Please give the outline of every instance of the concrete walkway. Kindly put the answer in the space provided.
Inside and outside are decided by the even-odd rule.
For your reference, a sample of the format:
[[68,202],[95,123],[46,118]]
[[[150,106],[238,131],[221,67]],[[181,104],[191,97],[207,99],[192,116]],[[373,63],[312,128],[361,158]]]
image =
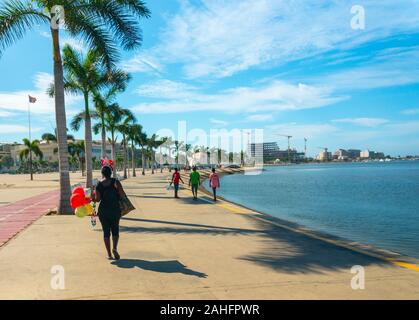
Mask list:
[[[194,299],[419,299],[419,272],[405,268],[337,246],[273,224],[250,211],[227,203],[212,204],[208,199],[193,201],[187,191],[183,191],[179,200],[172,199],[172,193],[166,190],[168,174],[158,174],[126,180],[122,183],[137,209],[121,221],[120,261],[107,261],[99,225],[92,231],[89,219],[79,219],[74,216],[44,216],[0,249],[0,299]],[[351,268],[354,264],[365,267],[365,290],[355,290],[351,289]],[[55,290],[51,288],[51,269],[56,265],[64,267],[65,290]]]

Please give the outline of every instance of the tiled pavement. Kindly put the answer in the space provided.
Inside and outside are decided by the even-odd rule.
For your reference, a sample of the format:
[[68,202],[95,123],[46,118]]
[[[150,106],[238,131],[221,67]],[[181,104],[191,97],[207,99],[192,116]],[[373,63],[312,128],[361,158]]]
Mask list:
[[50,209],[56,207],[59,195],[58,191],[54,190],[31,198],[26,199],[4,206],[0,207],[0,247],[6,243],[16,235],[42,216]]

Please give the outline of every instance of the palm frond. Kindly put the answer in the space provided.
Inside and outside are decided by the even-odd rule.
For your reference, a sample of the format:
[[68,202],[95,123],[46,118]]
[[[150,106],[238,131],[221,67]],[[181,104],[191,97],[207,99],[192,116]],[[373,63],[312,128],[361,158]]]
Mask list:
[[32,29],[35,25],[49,22],[49,17],[42,12],[33,7],[30,3],[14,0],[8,1],[0,8],[0,56],[2,51],[22,38],[28,30]]

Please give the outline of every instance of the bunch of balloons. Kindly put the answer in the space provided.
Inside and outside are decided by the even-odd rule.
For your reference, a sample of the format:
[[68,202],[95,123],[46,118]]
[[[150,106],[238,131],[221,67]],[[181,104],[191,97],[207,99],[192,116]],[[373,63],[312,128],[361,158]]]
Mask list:
[[73,209],[75,209],[75,215],[80,218],[82,218],[86,216],[92,215],[94,210],[92,205],[90,203],[90,199],[86,197],[84,189],[82,187],[78,187],[73,190],[72,197],[70,198],[70,202]]

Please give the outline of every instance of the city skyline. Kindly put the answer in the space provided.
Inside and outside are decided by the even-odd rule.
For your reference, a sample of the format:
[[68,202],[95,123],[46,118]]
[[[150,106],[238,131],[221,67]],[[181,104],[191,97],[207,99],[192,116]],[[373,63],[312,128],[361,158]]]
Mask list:
[[[190,129],[199,128],[208,132],[213,128],[235,129],[264,128],[266,141],[277,141],[281,149],[287,148],[287,138],[273,138],[278,134],[293,135],[292,146],[300,150],[304,149],[304,138],[309,138],[308,154],[317,155],[319,146],[328,146],[330,150],[353,148],[379,150],[392,155],[419,154],[419,52],[417,27],[419,18],[411,13],[419,11],[419,3],[407,0],[383,6],[373,1],[363,1],[366,22],[364,30],[353,30],[351,26],[353,2],[326,5],[326,0],[310,5],[297,1],[292,5],[279,1],[242,1],[238,6],[236,1],[176,1],[169,3],[158,1],[147,3],[153,13],[151,19],[143,20],[144,46],[139,52],[122,55],[119,65],[132,74],[133,78],[126,93],[121,95],[119,104],[134,111],[146,131],[153,132],[166,128],[176,131],[178,121],[186,120]],[[52,81],[50,41],[47,28],[40,27],[7,50],[0,59],[0,140],[14,142],[28,136],[27,119],[27,101],[28,93],[39,100],[31,105],[33,138],[39,138],[44,132],[53,132],[55,125],[53,101],[45,95],[45,90]],[[67,120],[82,109],[82,97],[67,96]],[[64,35],[64,41],[83,51],[83,44]],[[83,131],[72,133],[78,138],[83,137]],[[307,30],[305,21],[310,21],[313,27]],[[250,23],[243,27],[242,20]]]

